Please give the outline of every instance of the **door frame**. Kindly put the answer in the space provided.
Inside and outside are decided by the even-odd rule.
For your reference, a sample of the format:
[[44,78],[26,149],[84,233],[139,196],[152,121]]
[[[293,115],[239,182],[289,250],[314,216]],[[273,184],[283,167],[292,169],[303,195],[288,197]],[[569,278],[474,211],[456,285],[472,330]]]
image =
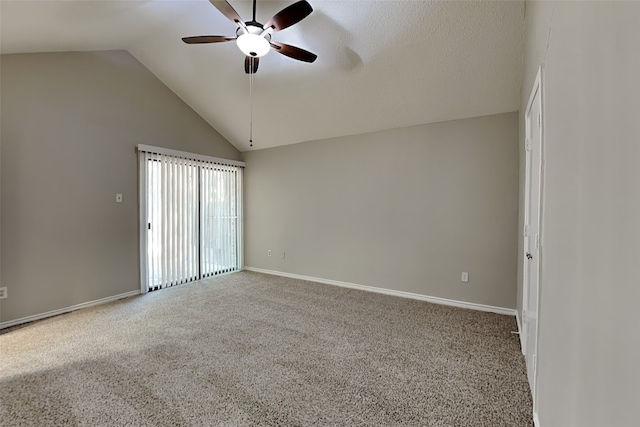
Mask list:
[[[523,287],[522,294],[523,325],[520,336],[522,351],[525,357],[526,364],[533,363],[534,367],[533,382],[530,386],[533,400],[533,413],[537,414],[536,396],[538,372],[537,367],[538,363],[537,356],[539,347],[540,327],[539,315],[541,303],[540,299],[542,283],[543,220],[544,168],[544,131],[545,127],[544,112],[543,75],[543,66],[540,64],[530,95],[524,115],[525,133],[525,184],[524,207],[523,250],[521,254]],[[526,312],[528,308],[529,282],[528,277],[529,265],[526,255],[530,241],[535,236],[530,236],[527,229],[530,219],[531,197],[530,193],[531,187],[530,176],[532,147],[530,141],[531,131],[530,127],[531,123],[528,119],[537,93],[539,98],[540,110],[540,144],[539,151],[540,155],[539,172],[538,217],[538,279],[536,324],[536,347],[534,352],[536,356],[533,361],[527,360],[527,344],[528,340],[526,322]]]

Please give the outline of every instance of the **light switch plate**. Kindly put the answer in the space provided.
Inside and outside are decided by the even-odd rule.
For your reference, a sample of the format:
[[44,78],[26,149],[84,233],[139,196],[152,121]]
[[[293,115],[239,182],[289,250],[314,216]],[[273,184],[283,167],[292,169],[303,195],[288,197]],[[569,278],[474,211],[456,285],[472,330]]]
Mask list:
[[122,194],[116,194],[116,201],[117,203],[121,203],[123,202],[123,198]]
[[461,277],[461,281],[466,283],[467,282],[469,281],[469,276],[468,272],[462,272]]

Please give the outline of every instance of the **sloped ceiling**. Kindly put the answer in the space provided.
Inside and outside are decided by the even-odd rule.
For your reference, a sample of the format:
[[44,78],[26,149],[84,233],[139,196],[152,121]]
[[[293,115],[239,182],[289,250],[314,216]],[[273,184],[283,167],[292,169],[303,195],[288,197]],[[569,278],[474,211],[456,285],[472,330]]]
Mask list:
[[[254,149],[426,123],[515,111],[519,108],[522,65],[524,3],[520,1],[335,1],[310,0],[315,12],[298,24],[274,35],[273,40],[295,45],[316,53],[319,60],[311,64],[296,61],[273,52],[262,58],[254,81],[253,118]],[[30,1],[2,1],[0,5],[0,52],[5,53],[126,49],[132,54],[241,151],[249,150],[250,109],[249,78],[243,71],[243,55],[233,42],[205,45],[185,45],[180,37],[207,34],[235,35],[235,26],[206,0]],[[264,22],[291,2],[258,0],[257,21]],[[250,20],[251,2],[229,0],[243,18]]]

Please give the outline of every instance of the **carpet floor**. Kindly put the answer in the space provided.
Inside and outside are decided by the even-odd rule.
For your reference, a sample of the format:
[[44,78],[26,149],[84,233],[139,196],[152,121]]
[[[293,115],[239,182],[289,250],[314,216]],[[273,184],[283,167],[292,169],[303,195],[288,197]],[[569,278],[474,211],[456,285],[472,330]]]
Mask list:
[[240,272],[81,310],[3,331],[0,337],[0,425],[5,426],[373,426],[532,426],[532,404],[517,336],[510,333],[517,328],[513,317],[450,307],[345,288],[249,272]]

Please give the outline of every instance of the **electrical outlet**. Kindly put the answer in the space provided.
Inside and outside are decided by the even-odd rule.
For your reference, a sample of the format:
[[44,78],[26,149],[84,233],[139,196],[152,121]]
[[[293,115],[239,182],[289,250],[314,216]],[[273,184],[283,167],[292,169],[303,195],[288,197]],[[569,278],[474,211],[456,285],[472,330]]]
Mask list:
[[0,299],[4,299],[8,297],[8,292],[7,287],[0,287]]
[[268,257],[271,257],[272,256],[272,252],[273,251],[269,250],[267,252]]
[[461,277],[461,281],[466,283],[469,282],[469,276],[468,272],[462,272]]

